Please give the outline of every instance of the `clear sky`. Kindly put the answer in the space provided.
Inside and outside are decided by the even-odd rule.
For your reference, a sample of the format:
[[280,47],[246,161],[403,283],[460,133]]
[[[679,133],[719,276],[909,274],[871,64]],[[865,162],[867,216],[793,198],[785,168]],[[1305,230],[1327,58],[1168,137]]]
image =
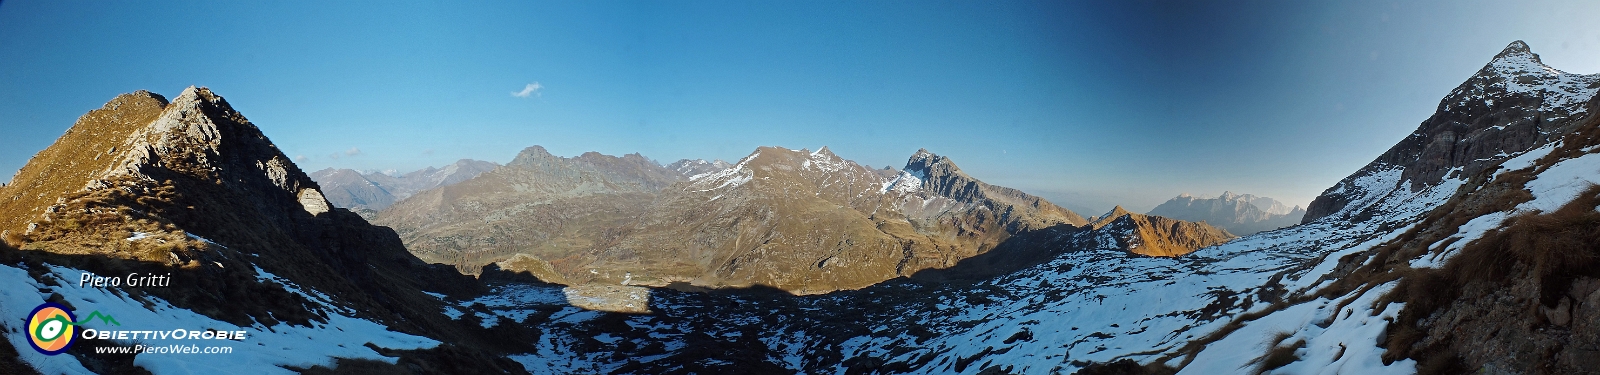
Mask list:
[[556,155],[641,153],[664,164],[683,158],[737,160],[762,145],[814,149],[825,144],[838,154],[874,167],[899,166],[920,147],[951,157],[968,173],[988,182],[1022,189],[1094,215],[1118,203],[1140,212],[1182,192],[1212,196],[1226,190],[1263,195],[1302,205],[1394,144],[1433,112],[1439,100],[1513,40],[1526,40],[1548,65],[1575,73],[1600,73],[1600,2],[1350,1],[1173,2],[1081,1],[752,1],[372,2],[102,2],[6,0],[0,8],[0,169],[9,175],[66,130],[77,117],[121,93],[145,89],[173,97],[188,85],[208,86],[227,99],[308,171],[329,167],[404,171],[471,158],[505,163],[525,146],[543,145]]

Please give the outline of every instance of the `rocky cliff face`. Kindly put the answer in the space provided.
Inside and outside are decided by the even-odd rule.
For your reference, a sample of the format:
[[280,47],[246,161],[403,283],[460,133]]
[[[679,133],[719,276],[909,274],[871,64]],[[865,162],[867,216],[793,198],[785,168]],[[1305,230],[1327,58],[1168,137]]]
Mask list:
[[440,168],[430,167],[396,176],[376,172],[364,173],[349,169],[337,169],[329,168],[312,173],[310,177],[322,186],[325,197],[337,207],[348,208],[369,217],[398,201],[420,192],[461,182],[498,167],[496,163],[467,159],[463,159]]
[[[1358,207],[1401,188],[1413,191],[1437,184],[1445,178],[1470,176],[1497,165],[1515,155],[1552,142],[1578,126],[1581,119],[1596,111],[1590,101],[1600,87],[1600,75],[1571,74],[1544,65],[1525,43],[1517,40],[1508,46],[1481,69],[1442,100],[1434,114],[1420,125],[1417,130],[1362,169],[1327,190],[1309,205],[1303,223],[1331,216],[1346,219],[1370,215],[1349,208]],[[1379,186],[1364,184],[1362,180],[1394,180]]]
[[1202,221],[1225,229],[1241,236],[1298,224],[1305,211],[1298,206],[1291,208],[1271,198],[1254,196],[1248,194],[1240,195],[1225,191],[1221,196],[1214,198],[1201,198],[1183,194],[1168,201],[1152,209],[1148,214],[1190,221]]

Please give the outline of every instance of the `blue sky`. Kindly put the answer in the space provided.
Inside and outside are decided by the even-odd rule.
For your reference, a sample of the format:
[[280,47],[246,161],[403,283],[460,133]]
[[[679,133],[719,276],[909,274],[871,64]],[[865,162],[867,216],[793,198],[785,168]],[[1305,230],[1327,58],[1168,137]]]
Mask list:
[[0,170],[9,175],[66,130],[77,117],[121,93],[145,89],[173,97],[188,85],[208,86],[226,98],[308,171],[329,167],[411,170],[468,157],[504,163],[526,146],[543,145],[556,155],[641,153],[665,164],[681,158],[738,160],[763,144],[808,149],[826,145],[840,155],[875,167],[900,166],[919,147],[951,157],[970,174],[991,183],[1021,188],[1093,215],[1119,204],[1140,212],[1182,192],[1215,196],[1225,190],[1259,194],[1302,205],[1394,144],[1431,114],[1441,98],[1513,40],[1526,40],[1548,65],[1575,73],[1600,73],[1600,24],[1587,18],[1600,12],[1597,2],[1236,2],[646,1],[632,2],[261,2],[54,2],[9,0],[0,5]]

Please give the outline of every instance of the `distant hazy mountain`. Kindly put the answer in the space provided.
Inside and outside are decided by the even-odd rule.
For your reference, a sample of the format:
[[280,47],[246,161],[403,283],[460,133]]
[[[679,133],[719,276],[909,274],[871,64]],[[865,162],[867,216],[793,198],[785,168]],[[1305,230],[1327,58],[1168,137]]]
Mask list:
[[1242,195],[1225,191],[1221,196],[1214,198],[1201,198],[1185,194],[1176,197],[1152,209],[1149,214],[1189,221],[1204,221],[1212,225],[1224,228],[1233,234],[1246,235],[1298,224],[1306,211],[1297,206],[1291,208],[1273,199],[1246,194]]
[[398,201],[406,198],[418,192],[461,182],[498,167],[496,163],[469,159],[463,159],[441,168],[430,167],[397,176],[374,172],[363,173],[350,169],[338,169],[328,168],[313,173],[309,176],[324,188],[324,194],[331,203],[338,207],[348,208],[360,212],[373,212],[383,210]]

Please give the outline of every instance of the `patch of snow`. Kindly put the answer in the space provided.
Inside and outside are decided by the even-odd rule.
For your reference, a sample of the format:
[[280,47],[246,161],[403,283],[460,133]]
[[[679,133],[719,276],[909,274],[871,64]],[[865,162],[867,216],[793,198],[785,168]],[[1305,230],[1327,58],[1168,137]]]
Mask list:
[[895,178],[883,183],[879,191],[880,193],[897,192],[903,194],[911,194],[920,191],[923,183],[927,176],[923,171],[902,171]]
[[191,233],[185,232],[185,233],[189,238],[200,241],[209,245],[218,247],[222,248],[226,248],[226,247],[218,244],[208,239],[195,235]]
[[1561,161],[1542,172],[1533,180],[1528,182],[1525,187],[1534,196],[1533,200],[1517,205],[1516,212],[1552,212],[1570,202],[1590,187],[1600,182],[1600,154],[1587,154],[1579,157]]
[[1513,158],[1507,160],[1500,164],[1500,171],[1496,173],[1497,175],[1509,171],[1514,171],[1532,167],[1537,160],[1544,157],[1557,148],[1561,147],[1562,142],[1558,141],[1535,149],[1524,152]]

